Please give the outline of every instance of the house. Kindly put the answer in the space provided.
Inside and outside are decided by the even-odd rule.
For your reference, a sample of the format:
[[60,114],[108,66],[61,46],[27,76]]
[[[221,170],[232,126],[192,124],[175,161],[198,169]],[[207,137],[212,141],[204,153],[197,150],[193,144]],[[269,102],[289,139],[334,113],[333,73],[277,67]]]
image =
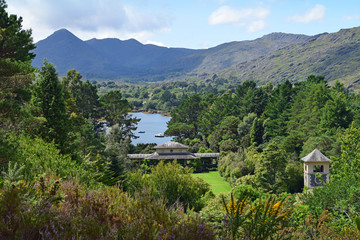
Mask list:
[[168,142],[156,146],[154,147],[156,151],[155,153],[149,154],[128,154],[127,156],[131,159],[149,159],[156,160],[189,160],[199,158],[206,158],[210,159],[213,158],[217,158],[219,157],[219,153],[189,153],[188,150],[188,146],[177,142]]

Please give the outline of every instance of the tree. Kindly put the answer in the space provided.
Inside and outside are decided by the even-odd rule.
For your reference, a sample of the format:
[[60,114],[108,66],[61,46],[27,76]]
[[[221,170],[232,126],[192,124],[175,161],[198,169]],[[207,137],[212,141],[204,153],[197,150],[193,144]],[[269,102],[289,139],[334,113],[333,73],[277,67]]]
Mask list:
[[[188,137],[192,135],[197,135],[199,128],[199,120],[201,115],[204,108],[201,97],[197,94],[195,94],[181,102],[180,106],[173,110],[171,112],[172,119],[168,122],[168,129],[164,134],[182,137],[180,136]],[[183,128],[187,131],[184,133],[177,132],[178,130]],[[192,127],[190,133],[188,127]],[[182,125],[188,125],[184,128]]]
[[131,109],[131,107],[127,100],[122,98],[122,94],[118,91],[111,91],[104,95],[100,98],[100,102],[102,106],[103,113],[106,119],[110,124],[111,125],[113,125],[119,122],[123,117],[123,115],[127,114]]
[[127,100],[122,98],[122,94],[118,91],[111,91],[101,97],[100,101],[105,119],[112,125],[117,124],[121,132],[123,139],[126,137],[135,138],[135,136],[132,131],[137,129],[136,125],[141,119],[131,118],[129,114],[128,114],[131,109],[131,106]]
[[332,158],[331,166],[332,172],[332,177],[335,179],[339,179],[343,178],[350,177],[358,181],[360,178],[360,129],[356,128],[352,125],[345,132],[341,137],[341,156],[339,157]]
[[4,77],[10,77],[16,74],[22,74],[32,72],[32,69],[30,65],[30,61],[35,57],[35,54],[29,52],[34,49],[35,45],[32,43],[31,30],[22,30],[22,17],[18,17],[15,15],[9,15],[6,11],[7,6],[4,0],[0,0],[0,79]]
[[253,122],[250,133],[250,139],[251,143],[256,145],[257,146],[261,144],[262,143],[263,135],[263,124],[261,120],[256,117]]
[[327,128],[347,128],[353,119],[353,115],[350,106],[349,102],[348,97],[345,93],[336,91],[334,91],[331,95],[331,99],[328,100],[322,110],[321,123],[322,127]]
[[69,126],[68,119],[66,111],[66,106],[63,93],[63,89],[60,83],[54,66],[46,61],[45,60],[41,68],[39,78],[34,87],[32,99],[32,103],[35,108],[34,114],[37,116],[41,116],[46,119],[45,130],[45,135],[44,137],[50,141],[54,140],[57,146],[60,150],[64,151],[67,138],[67,135],[69,131]]
[[97,91],[97,87],[88,81],[81,81],[82,78],[81,74],[74,69],[67,71],[67,76],[63,78],[62,82],[65,88],[71,93],[71,97],[75,102],[79,112],[81,113],[83,117],[87,118],[91,117],[94,118],[98,118],[98,111],[99,103]]
[[216,127],[224,117],[228,116],[233,115],[235,114],[234,110],[236,107],[233,101],[232,94],[229,90],[222,95],[217,97],[212,104],[210,102],[209,105],[209,109],[199,116],[199,124],[200,132],[206,136],[210,135],[216,128]]
[[241,145],[245,148],[249,147],[251,144],[250,132],[252,128],[253,124],[255,118],[257,118],[255,113],[249,113],[248,115],[243,118],[243,119],[239,124],[237,130]]
[[255,171],[255,175],[257,180],[257,184],[262,188],[266,190],[271,190],[276,192],[282,188],[285,183],[286,176],[285,175],[285,171],[287,163],[287,159],[288,157],[285,151],[279,148],[279,143],[276,141],[272,141],[264,150],[260,157],[259,166]]
[[119,182],[122,182],[125,178],[125,174],[130,164],[130,162],[126,155],[128,151],[129,142],[129,138],[124,138],[121,130],[117,124],[111,128],[110,133],[106,137],[106,141],[105,156],[107,160],[108,168],[106,173],[107,179],[103,179],[104,182],[109,185],[113,185]]
[[7,127],[8,128],[18,124],[20,118],[23,118],[23,111],[21,111],[21,106],[30,99],[29,95],[30,95],[26,88],[30,85],[33,79],[33,72],[34,70],[31,66],[31,60],[35,55],[30,52],[36,46],[32,43],[31,30],[22,30],[22,18],[15,15],[9,15],[6,11],[7,6],[4,0],[0,0],[0,127],[3,128]]
[[209,184],[203,180],[199,178],[191,176],[192,170],[187,168],[182,168],[182,166],[176,163],[177,162],[165,164],[161,161],[158,165],[152,168],[151,172],[152,173],[145,177],[152,191],[154,196],[165,199],[167,206],[173,206],[178,202],[182,204],[186,208],[192,209],[193,207],[195,211],[200,210],[203,206],[201,199],[210,189]]
[[281,136],[286,134],[286,123],[288,120],[288,111],[292,104],[293,92],[292,85],[289,81],[285,81],[285,82],[277,87],[273,92],[264,110],[264,114],[268,119],[265,124],[266,130],[266,137],[269,138],[276,136]]

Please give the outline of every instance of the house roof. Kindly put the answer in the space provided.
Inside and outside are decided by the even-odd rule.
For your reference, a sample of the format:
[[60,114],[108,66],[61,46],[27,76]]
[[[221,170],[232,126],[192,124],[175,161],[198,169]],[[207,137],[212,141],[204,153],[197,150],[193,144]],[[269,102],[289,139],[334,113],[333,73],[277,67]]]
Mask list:
[[188,149],[188,146],[177,142],[168,142],[161,144],[154,147],[156,149],[170,149],[168,148],[175,149]]
[[152,155],[153,154],[127,154],[127,156],[131,159],[146,159]]
[[219,157],[219,153],[194,153],[195,158],[196,157],[205,158],[215,158]]
[[194,159],[199,157],[202,158],[215,158],[219,157],[219,153],[160,153],[154,152],[156,153],[148,154],[128,154],[127,156],[131,159],[170,159],[179,159],[177,160],[186,159]]
[[150,156],[145,159],[160,159],[158,160],[165,159],[175,159],[179,160],[184,159],[195,159],[196,157],[194,155],[190,154],[160,154],[155,152]]
[[300,159],[303,161],[306,162],[330,162],[330,159],[328,158],[319,151],[320,150],[314,149],[311,153],[306,156]]

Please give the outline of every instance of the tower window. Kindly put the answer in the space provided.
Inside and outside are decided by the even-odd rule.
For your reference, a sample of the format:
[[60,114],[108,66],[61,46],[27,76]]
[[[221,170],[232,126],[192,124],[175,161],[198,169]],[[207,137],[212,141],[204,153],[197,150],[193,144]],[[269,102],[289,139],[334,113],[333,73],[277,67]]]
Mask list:
[[315,165],[314,168],[314,172],[323,172],[324,170],[323,169],[323,165]]

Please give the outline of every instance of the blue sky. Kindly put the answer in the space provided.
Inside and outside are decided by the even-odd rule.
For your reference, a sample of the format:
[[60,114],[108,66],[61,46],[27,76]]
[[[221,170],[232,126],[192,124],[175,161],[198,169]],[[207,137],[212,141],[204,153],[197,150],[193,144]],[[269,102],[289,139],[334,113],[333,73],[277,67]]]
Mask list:
[[32,29],[35,42],[45,38],[60,28],[66,28],[83,40],[94,38],[104,38],[111,37],[123,40],[134,38],[144,43],[150,43],[170,47],[181,47],[198,49],[213,47],[222,43],[234,41],[251,40],[273,32],[280,32],[313,35],[325,32],[336,32],[343,28],[348,28],[360,26],[360,0],[344,0],[340,1],[332,0],[264,0],[260,1],[254,0],[134,0],[7,0],[8,12],[16,14],[23,17],[23,27]]

